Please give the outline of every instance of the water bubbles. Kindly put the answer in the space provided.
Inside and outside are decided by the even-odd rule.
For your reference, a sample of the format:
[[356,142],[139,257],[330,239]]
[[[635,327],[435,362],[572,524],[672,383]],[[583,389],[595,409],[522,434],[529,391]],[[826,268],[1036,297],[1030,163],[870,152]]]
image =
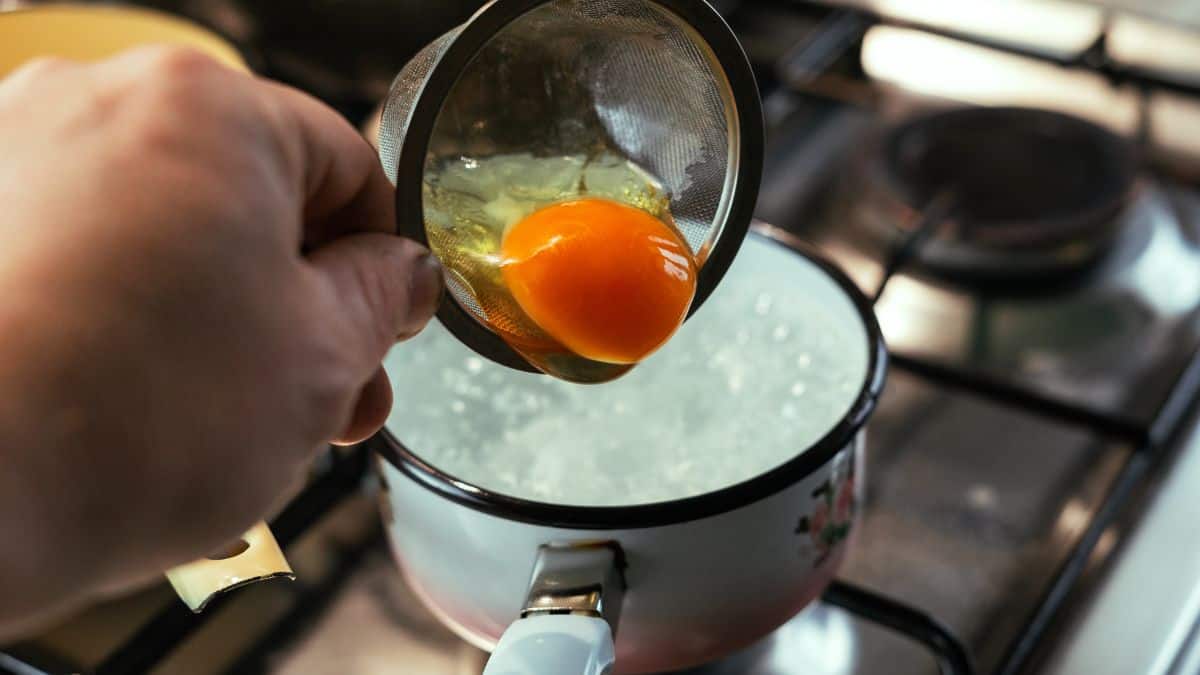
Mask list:
[[668,481],[675,482],[679,482],[689,475],[690,471],[694,465],[694,462],[690,460],[684,460],[669,464],[664,469],[663,474]]
[[503,387],[494,393],[490,399],[491,406],[494,411],[501,413],[510,413],[518,410],[519,397],[518,393],[512,385],[508,385]]
[[532,393],[526,393],[523,399],[523,403],[525,408],[530,411],[536,411],[539,407],[540,400],[538,396]]
[[966,499],[969,505],[976,510],[985,511],[993,509],[997,504],[998,500],[995,488],[989,485],[981,484],[971,484],[966,491]]
[[398,400],[387,425],[419,457],[466,481],[505,494],[546,501],[590,505],[644,503],[691,496],[741,482],[785,462],[829,430],[847,410],[862,385],[867,359],[864,328],[848,323],[819,299],[830,296],[803,292],[779,294],[780,287],[804,288],[825,278],[798,277],[797,257],[751,236],[728,275],[705,306],[661,350],[621,379],[601,385],[582,386],[506,369],[470,353],[438,323],[390,352],[386,362]]
[[770,312],[773,302],[772,298],[769,294],[763,293],[756,298],[754,306],[754,313],[760,316],[765,316]]
[[740,373],[732,373],[727,379],[727,387],[731,394],[738,394],[741,392],[744,385],[744,376]]

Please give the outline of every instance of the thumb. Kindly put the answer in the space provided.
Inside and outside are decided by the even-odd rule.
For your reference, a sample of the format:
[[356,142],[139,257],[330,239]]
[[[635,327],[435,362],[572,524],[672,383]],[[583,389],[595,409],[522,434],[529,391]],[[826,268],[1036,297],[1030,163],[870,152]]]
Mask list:
[[332,287],[337,319],[352,336],[357,351],[364,356],[364,379],[375,370],[388,349],[398,340],[410,337],[419,332],[434,314],[442,294],[443,278],[441,266],[428,250],[412,240],[382,233],[360,233],[341,237],[311,252],[308,257],[310,263]]

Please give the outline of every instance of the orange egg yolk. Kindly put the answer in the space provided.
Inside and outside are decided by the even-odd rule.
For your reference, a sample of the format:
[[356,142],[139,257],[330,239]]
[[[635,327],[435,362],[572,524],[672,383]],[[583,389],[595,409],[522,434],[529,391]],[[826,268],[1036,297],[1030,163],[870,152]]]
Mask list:
[[513,225],[502,242],[502,276],[508,288],[524,312],[549,335],[572,352],[591,360],[620,364],[637,363],[665,343],[686,318],[696,287],[696,264],[688,246],[671,226],[642,210],[606,199],[588,198],[548,205]]

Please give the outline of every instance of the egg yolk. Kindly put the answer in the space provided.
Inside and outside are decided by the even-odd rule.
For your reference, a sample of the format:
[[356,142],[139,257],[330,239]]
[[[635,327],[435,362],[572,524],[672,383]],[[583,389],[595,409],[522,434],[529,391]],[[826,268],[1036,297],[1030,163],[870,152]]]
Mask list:
[[538,210],[512,226],[502,241],[502,275],[505,283],[523,311],[550,336],[575,354],[597,361],[619,364],[637,363],[665,343],[686,318],[696,287],[696,264],[688,246],[671,226],[642,210],[606,199],[586,198],[554,204]]

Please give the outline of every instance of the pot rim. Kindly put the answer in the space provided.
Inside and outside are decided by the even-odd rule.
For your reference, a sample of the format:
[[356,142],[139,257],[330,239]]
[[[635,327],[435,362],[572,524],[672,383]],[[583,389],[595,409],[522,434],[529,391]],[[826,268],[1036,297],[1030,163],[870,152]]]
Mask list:
[[874,409],[884,386],[888,356],[883,337],[869,301],[844,272],[808,244],[773,226],[757,223],[750,229],[756,234],[803,257],[826,273],[848,295],[863,322],[869,349],[867,370],[858,396],[837,424],[816,442],[776,467],[739,483],[702,494],[669,501],[617,506],[579,506],[539,502],[510,496],[473,485],[441,470],[416,455],[385,428],[366,442],[367,446],[407,477],[426,489],[459,504],[500,518],[550,527],[591,530],[639,529],[692,521],[735,510],[775,494],[802,480],[824,465],[855,439]]
[[[1075,244],[1080,236],[1107,241],[1114,232],[1115,217],[1133,201],[1137,188],[1137,157],[1133,147],[1123,138],[1096,122],[1065,112],[1022,106],[955,106],[921,113],[882,128],[872,144],[867,172],[868,187],[878,187],[891,207],[919,211],[923,207],[887,166],[897,141],[913,129],[940,125],[951,125],[976,119],[1020,119],[1029,123],[1068,127],[1077,135],[1090,137],[1097,149],[1113,162],[1115,189],[1105,190],[1098,200],[1068,215],[1045,216],[1022,219],[998,219],[986,222],[980,230],[1000,248],[1021,254],[1030,248],[1021,243],[1021,237],[1051,229],[1054,234],[1043,245],[1049,247]],[[1091,228],[1095,222],[1105,222],[1105,227]]]

